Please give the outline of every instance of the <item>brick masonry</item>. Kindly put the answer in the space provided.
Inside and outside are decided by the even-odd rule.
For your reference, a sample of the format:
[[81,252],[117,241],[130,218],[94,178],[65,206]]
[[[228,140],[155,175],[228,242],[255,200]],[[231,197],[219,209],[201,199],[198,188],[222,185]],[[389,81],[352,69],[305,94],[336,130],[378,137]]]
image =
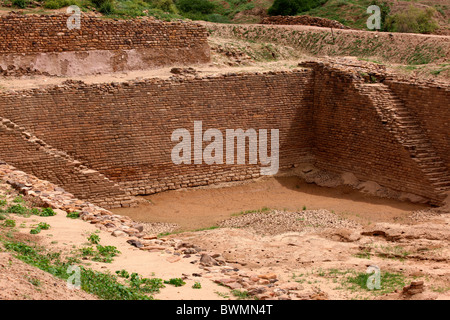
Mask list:
[[[445,179],[449,166],[448,157],[450,146],[445,143],[445,136],[450,111],[433,104],[449,105],[448,86],[439,88],[432,84],[417,85],[392,79],[373,84],[368,83],[350,67],[342,69],[322,63],[313,63],[302,69],[286,72],[232,74],[191,79],[169,80],[153,79],[120,83],[87,85],[82,83],[70,83],[52,88],[0,93],[0,115],[31,133],[90,169],[98,172],[130,194],[148,194],[167,190],[255,178],[260,175],[259,165],[174,165],[169,154],[176,143],[170,140],[174,129],[185,128],[193,135],[193,121],[203,121],[203,129],[216,128],[225,134],[225,129],[280,129],[280,168],[290,168],[302,162],[314,162],[318,167],[337,172],[353,172],[359,179],[375,181],[387,187],[420,195],[437,202],[442,198],[439,192],[450,186]],[[404,134],[397,129],[390,107],[395,102],[407,109],[408,115],[424,124],[421,138],[436,146],[432,152],[442,159],[443,167],[436,168],[427,163],[417,162]],[[32,173],[56,183],[59,177],[50,175],[51,166],[38,165],[42,150],[31,151],[2,133],[4,143],[0,144],[0,152],[7,162],[22,170],[35,163]],[[428,108],[439,110],[439,117],[415,111],[422,105],[424,100],[433,105]],[[425,171],[442,170],[439,191]],[[437,88],[429,91],[421,89],[428,86]],[[71,184],[67,182],[66,187],[72,194]],[[104,184],[104,190],[109,190],[109,184]],[[426,126],[436,126],[435,134],[431,128]],[[441,99],[432,98],[439,93]],[[66,167],[66,162],[57,165]]]
[[9,65],[18,68],[30,68],[35,71],[48,73],[54,75],[74,75],[142,69],[175,64],[193,64],[210,62],[210,55],[206,28],[195,23],[179,21],[169,22],[164,22],[152,19],[118,20],[104,19],[81,15],[81,29],[67,29],[67,22],[69,15],[26,15],[10,14],[0,16],[0,66],[5,70]]
[[[23,126],[56,149],[62,150],[88,167],[98,171],[133,194],[147,194],[172,189],[204,185],[219,182],[249,179],[260,175],[259,165],[176,165],[171,162],[171,150],[177,143],[171,141],[171,134],[175,129],[186,128],[193,134],[194,121],[203,121],[203,129],[217,128],[225,135],[225,129],[280,129],[280,167],[289,168],[300,162],[310,160],[312,133],[312,110],[311,71],[305,70],[290,73],[240,74],[176,81],[152,79],[144,81],[94,85],[72,84],[43,90],[39,89],[0,94],[0,114],[18,125]],[[22,170],[24,158],[20,150],[8,147],[10,156],[4,160]]]

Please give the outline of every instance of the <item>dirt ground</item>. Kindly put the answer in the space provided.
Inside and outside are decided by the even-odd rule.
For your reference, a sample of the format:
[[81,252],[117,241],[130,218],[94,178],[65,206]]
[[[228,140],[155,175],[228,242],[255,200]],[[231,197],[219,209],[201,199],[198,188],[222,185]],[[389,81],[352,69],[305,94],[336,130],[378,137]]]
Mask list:
[[158,222],[175,223],[179,225],[181,230],[192,230],[211,227],[239,212],[268,208],[289,211],[298,211],[304,208],[311,209],[327,209],[343,217],[357,221],[363,224],[371,222],[387,221],[391,222],[404,218],[413,211],[426,208],[426,205],[416,204],[381,198],[365,194],[346,186],[334,188],[326,188],[304,182],[301,178],[292,176],[290,177],[272,177],[232,184],[225,187],[211,187],[180,190],[164,192],[144,197],[145,201],[141,201],[140,207],[113,209],[115,213],[129,216],[135,220],[147,222]]
[[96,297],[83,291],[69,289],[64,281],[56,278],[45,272],[29,265],[13,257],[12,253],[0,252],[0,300],[96,300]]
[[[86,221],[67,218],[65,212],[58,211],[56,216],[49,217],[10,215],[16,222],[16,237],[29,240],[53,252],[69,255],[88,245],[87,237],[94,232],[99,236],[101,245],[115,246],[121,253],[110,263],[84,261],[88,267],[99,271],[112,273],[124,269],[130,273],[136,272],[145,277],[172,278],[183,278],[187,285],[180,287],[168,285],[155,295],[156,299],[188,300],[195,299],[311,299],[450,299],[450,269],[449,265],[450,217],[448,208],[430,210],[424,205],[377,198],[345,188],[326,188],[303,183],[295,177],[279,177],[229,185],[169,192],[147,197],[153,203],[137,209],[133,219],[175,223],[188,231],[205,226],[206,230],[175,233],[151,241],[162,249],[148,251],[139,249],[126,242],[130,238],[116,237]],[[8,251],[0,254],[0,277],[1,299],[95,299],[91,295],[68,289],[63,281],[16,259]],[[353,282],[365,275],[369,266],[375,266],[381,270],[382,290],[370,291]],[[18,196],[15,192],[3,182],[0,188],[9,203]],[[30,230],[40,222],[47,222],[52,227],[36,235],[30,235]],[[218,266],[200,262],[204,255],[222,262]],[[409,283],[425,283],[408,291]],[[236,294],[236,289],[252,295],[242,297]],[[190,248],[201,248],[194,254],[187,254]],[[197,281],[201,284],[201,289],[192,288]],[[221,226],[211,229],[212,224]]]

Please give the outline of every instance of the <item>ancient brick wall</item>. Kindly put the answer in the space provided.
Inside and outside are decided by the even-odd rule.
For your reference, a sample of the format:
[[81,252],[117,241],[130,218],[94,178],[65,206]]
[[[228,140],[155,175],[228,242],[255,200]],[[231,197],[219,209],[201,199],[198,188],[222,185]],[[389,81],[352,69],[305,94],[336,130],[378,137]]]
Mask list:
[[178,48],[188,47],[193,49],[206,43],[207,35],[205,28],[197,24],[179,21],[175,22],[164,22],[156,20],[120,20],[102,19],[86,16],[81,16],[81,28],[69,30],[67,26],[67,20],[70,15],[2,15],[0,19],[0,53],[27,53],[50,52],[103,50],[120,50],[155,47]]
[[82,15],[80,29],[68,29],[67,24],[68,15],[21,15],[12,14],[0,16],[0,67],[6,69],[9,65],[18,68],[29,68],[35,72],[44,72],[54,75],[78,75],[142,69],[167,65],[180,64],[192,64],[210,62],[210,55],[206,28],[194,23],[180,21],[172,22],[164,22],[150,19],[124,20],[101,19]]
[[55,149],[25,130],[25,128],[21,127],[7,119],[0,118],[0,148],[1,160],[10,163],[16,163],[20,169],[31,174],[35,174],[46,180],[51,181],[80,198],[88,200],[93,203],[106,208],[129,207],[133,202],[130,197],[116,184],[97,171],[87,168],[63,152]]
[[395,80],[384,81],[390,88],[403,102],[408,109],[417,115],[420,120],[422,126],[426,131],[434,148],[439,151],[439,153],[445,161],[447,168],[450,168],[450,93],[450,89],[448,85],[436,83],[412,83],[407,81]]
[[[399,142],[388,123],[377,111],[378,103],[384,104],[388,109],[392,101],[382,101],[382,97],[377,96],[377,84],[366,84],[354,78],[354,74],[342,72],[323,66],[315,68],[314,103],[314,153],[317,166],[324,169],[340,172],[351,172],[361,179],[374,181],[380,184],[397,190],[410,192],[433,199],[437,198],[435,191],[415,161],[412,160],[410,152]],[[442,152],[448,155],[449,151],[448,145],[442,148]],[[446,120],[436,118],[441,127]]]
[[[178,142],[171,142],[171,134],[175,129],[185,128],[193,134],[194,121],[203,121],[203,131],[212,128],[220,129],[225,139],[226,129],[278,129],[280,136],[280,167],[287,168],[303,161],[309,156],[312,138],[312,71],[297,71],[288,73],[248,74],[221,76],[189,80],[165,81],[156,79],[118,84],[89,85],[77,84],[42,90],[21,91],[16,94],[4,93],[0,95],[0,114],[31,131],[38,137],[58,149],[66,152],[87,166],[100,172],[134,194],[145,194],[183,187],[197,186],[226,181],[249,179],[260,175],[260,165],[251,165],[246,156],[246,165],[185,165],[175,165],[171,159],[171,150]],[[19,161],[12,158],[9,163],[20,168]]]
[[[410,192],[435,200],[439,199],[437,192],[450,187],[448,172],[436,158],[448,159],[447,111],[438,108],[447,98],[448,89],[436,87],[431,91],[439,98],[423,97],[422,86],[394,83],[365,83],[365,78],[357,76],[359,72],[347,72],[321,64],[315,64],[311,68],[287,72],[249,73],[167,80],[155,79],[118,83],[89,85],[71,82],[55,87],[0,93],[0,116],[9,119],[55,148],[67,154],[132,194],[147,194],[173,189],[260,177],[261,164],[249,164],[247,150],[246,163],[242,165],[173,164],[170,153],[177,142],[171,141],[171,134],[177,129],[186,128],[194,140],[194,121],[202,121],[203,131],[214,128],[220,130],[224,139],[224,160],[226,129],[278,129],[280,134],[280,168],[290,168],[302,162],[315,162],[318,167],[337,172],[352,172],[362,180],[371,180],[396,190]],[[60,171],[52,171],[55,164],[42,160],[41,150],[26,149],[12,138],[6,138],[2,137],[4,144],[2,152],[8,154],[6,161],[19,168],[28,168],[37,176],[57,182]],[[418,146],[427,145],[428,139],[436,145],[435,150],[428,146],[422,150],[416,149],[414,138],[401,130],[404,123],[395,121],[395,112],[405,113],[402,120],[408,122],[413,118],[424,124],[418,135],[420,139]],[[421,100],[430,111],[416,110]],[[433,117],[431,109],[440,116]],[[210,143],[204,141],[203,148]],[[194,154],[193,139],[191,145]]]

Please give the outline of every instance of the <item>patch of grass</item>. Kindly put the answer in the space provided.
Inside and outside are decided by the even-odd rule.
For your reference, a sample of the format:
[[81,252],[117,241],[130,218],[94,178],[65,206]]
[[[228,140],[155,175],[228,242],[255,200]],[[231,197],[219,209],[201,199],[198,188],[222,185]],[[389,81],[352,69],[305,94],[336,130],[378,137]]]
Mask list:
[[159,289],[165,287],[161,278],[145,278],[136,273],[132,273],[129,277],[127,281],[129,283],[130,287],[145,293],[159,292]]
[[227,299],[229,299],[230,296],[228,294],[216,291],[215,292],[216,294],[221,297]]
[[157,238],[159,238],[167,236],[173,233],[169,232],[165,232],[163,233],[159,233],[157,236]]
[[24,215],[28,213],[28,209],[20,204],[16,204],[16,205],[9,206],[6,210],[6,212],[10,213],[21,214],[19,215]]
[[186,283],[180,278],[172,278],[168,280],[163,281],[165,282],[163,283],[174,285],[175,287],[179,287],[185,285]]
[[406,62],[410,65],[421,65],[430,63],[440,58],[444,55],[442,47],[436,46],[432,46],[425,44],[419,45],[415,47],[411,54],[406,58]]
[[231,294],[239,299],[239,300],[244,299],[248,299],[250,297],[247,291],[241,291],[236,289],[231,291]]
[[46,230],[50,229],[50,225],[49,224],[44,222],[40,222],[38,225],[38,229],[39,228],[42,230]]
[[17,196],[16,198],[14,198],[13,202],[16,203],[24,203],[25,201],[21,195]]
[[42,230],[38,227],[35,228],[30,230],[30,234],[39,234],[41,231]]
[[384,258],[394,259],[398,259],[402,262],[407,256],[411,254],[410,252],[406,250],[401,246],[381,246],[380,248],[381,252],[377,252],[377,256]]
[[36,287],[40,287],[41,285],[41,283],[39,279],[35,278],[31,278],[27,280],[32,284],[32,285]]
[[128,279],[130,276],[130,274],[124,269],[120,270],[119,270],[115,272],[118,276],[123,278]]
[[251,213],[263,213],[271,211],[271,209],[267,207],[262,207],[264,208],[252,210],[242,211],[241,212],[232,214],[232,216],[239,216]]
[[78,219],[80,217],[80,213],[78,212],[68,212],[66,216],[68,218],[74,219]]
[[361,251],[354,255],[355,257],[363,259],[370,259],[371,257],[371,253],[369,249],[365,249]]
[[431,74],[436,76],[445,71],[450,70],[450,64],[441,64],[438,69],[430,71]]
[[38,217],[41,213],[41,210],[38,208],[32,208],[31,207],[30,212],[32,215],[38,215]]
[[107,246],[97,245],[95,249],[92,247],[84,247],[79,250],[81,257],[88,259],[92,261],[100,262],[105,263],[110,263],[114,260],[112,259],[117,256],[121,252],[114,246]]
[[[380,283],[381,287],[379,290],[375,289],[373,290],[378,294],[383,294],[390,293],[398,289],[403,288],[406,284],[406,278],[403,274],[397,273],[385,272],[381,272],[380,279]],[[344,281],[349,285],[349,289],[354,290],[360,290],[371,291],[367,286],[367,279],[373,274],[363,273],[356,273],[358,274],[348,276]]]
[[450,287],[438,287],[432,286],[430,289],[431,291],[439,293],[444,293],[450,291]]
[[56,214],[52,208],[43,208],[40,213],[39,215],[43,217],[55,216]]
[[193,232],[203,231],[208,230],[213,230],[219,228],[219,226],[210,226],[212,227],[201,228],[193,230]]
[[100,238],[97,234],[93,233],[87,238],[90,243],[93,244],[99,244],[100,242]]
[[[161,286],[161,282],[157,280],[149,279],[153,281],[142,281],[148,284],[153,283],[147,287],[140,287],[125,285],[118,281],[117,276],[107,273],[98,272],[82,266],[80,267],[81,275],[81,288],[82,290],[95,295],[102,299],[109,300],[150,300],[154,298],[145,292],[158,292]],[[46,253],[43,248],[39,248],[19,241],[7,241],[2,239],[5,249],[16,253],[15,257],[28,264],[36,267],[55,276],[64,280],[68,279],[70,275],[66,272],[73,261],[61,262],[59,254]]]
[[12,228],[16,226],[16,224],[15,220],[11,219],[6,219],[3,224],[3,226],[7,227]]
[[202,287],[200,282],[195,282],[193,286],[191,287],[194,289],[201,289]]

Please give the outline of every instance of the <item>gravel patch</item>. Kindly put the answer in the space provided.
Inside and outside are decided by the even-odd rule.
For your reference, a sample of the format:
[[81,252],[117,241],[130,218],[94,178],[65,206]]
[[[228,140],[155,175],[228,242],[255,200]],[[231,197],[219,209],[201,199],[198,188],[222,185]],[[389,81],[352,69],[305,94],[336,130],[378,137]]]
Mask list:
[[306,233],[313,232],[327,228],[357,228],[362,226],[357,223],[343,218],[325,209],[318,210],[306,210],[298,212],[291,212],[274,210],[266,212],[258,212],[245,214],[222,221],[219,225],[220,227],[239,228],[245,228],[253,230],[256,233],[264,235],[274,235],[289,232],[297,232]]
[[141,223],[144,227],[144,233],[151,235],[157,235],[161,233],[170,233],[179,228],[179,225],[172,223],[166,223],[158,222],[154,223],[144,222],[139,222],[140,225]]

